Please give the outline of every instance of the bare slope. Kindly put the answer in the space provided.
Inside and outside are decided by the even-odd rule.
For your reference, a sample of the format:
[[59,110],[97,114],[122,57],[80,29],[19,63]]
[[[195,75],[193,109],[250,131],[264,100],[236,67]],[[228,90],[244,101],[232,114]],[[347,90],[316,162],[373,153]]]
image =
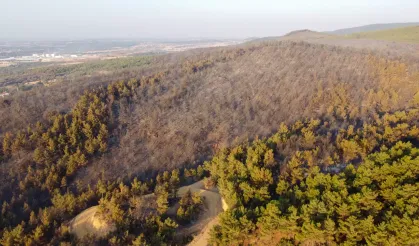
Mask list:
[[87,235],[90,234],[94,235],[99,238],[105,236],[116,229],[115,225],[110,224],[103,220],[97,216],[98,206],[94,206],[85,210],[78,215],[70,222],[69,227],[70,232],[75,235],[79,238],[82,238]]

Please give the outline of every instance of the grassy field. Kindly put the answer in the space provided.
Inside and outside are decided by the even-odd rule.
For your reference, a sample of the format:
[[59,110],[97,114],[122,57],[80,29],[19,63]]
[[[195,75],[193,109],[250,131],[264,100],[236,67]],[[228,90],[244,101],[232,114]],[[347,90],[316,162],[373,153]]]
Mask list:
[[396,41],[400,42],[419,43],[419,26],[415,26],[411,27],[408,27],[392,29],[380,31],[367,32],[363,32],[352,34],[345,37],[356,38],[364,38],[381,40]]

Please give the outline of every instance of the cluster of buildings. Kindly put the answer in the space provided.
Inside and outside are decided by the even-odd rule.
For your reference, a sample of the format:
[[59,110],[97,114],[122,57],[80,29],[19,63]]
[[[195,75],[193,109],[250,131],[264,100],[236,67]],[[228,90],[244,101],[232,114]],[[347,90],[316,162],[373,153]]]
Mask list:
[[12,57],[1,59],[0,58],[0,62],[20,61],[21,62],[36,62],[42,60],[50,60],[68,58],[78,58],[78,55],[72,55],[74,54],[66,55],[57,55],[53,53],[49,54],[48,53],[46,54],[32,54],[32,56],[28,56]]
[[32,57],[39,58],[62,58],[64,57],[60,55],[56,55],[52,53],[50,54],[33,54]]
[[68,58],[77,58],[80,56],[76,55],[57,55],[52,53],[50,54],[32,54],[31,56],[27,56],[11,57],[0,59],[0,67],[5,67],[9,65],[11,65],[7,63],[14,62],[37,62],[42,60],[47,61],[49,61]]
[[44,54],[40,55],[36,54],[31,55],[33,56],[25,56],[15,57],[11,57],[4,59],[0,59],[2,61],[11,61],[30,62],[35,62],[44,59],[58,59],[63,58],[65,57],[53,54]]

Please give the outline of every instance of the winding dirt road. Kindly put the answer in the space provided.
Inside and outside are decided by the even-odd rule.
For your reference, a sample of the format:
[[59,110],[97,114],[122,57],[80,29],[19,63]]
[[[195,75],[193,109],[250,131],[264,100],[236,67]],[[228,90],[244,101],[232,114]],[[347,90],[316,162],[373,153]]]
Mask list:
[[[197,234],[193,240],[189,245],[192,246],[206,246],[209,238],[209,232],[212,227],[218,223],[218,215],[227,209],[227,206],[216,188],[210,189],[205,189],[203,181],[200,181],[188,186],[184,186],[179,189],[177,195],[180,197],[184,195],[189,189],[192,192],[197,193],[204,199],[204,208],[197,221],[193,225],[181,229],[178,233],[181,235],[186,235]],[[104,236],[115,229],[115,226],[102,221],[95,216],[98,206],[94,206],[83,211],[72,220],[70,221],[69,226],[70,232],[80,238],[89,234],[93,234],[99,237]],[[168,210],[168,214],[175,214],[179,205],[177,204]],[[154,196],[154,194],[149,194],[148,196]]]
[[198,233],[193,240],[188,246],[206,246],[209,238],[209,233],[212,227],[218,223],[218,215],[227,209],[227,205],[221,196],[216,188],[212,189],[205,189],[203,182],[199,181],[189,186],[185,186],[179,189],[178,196],[181,196],[189,190],[192,192],[197,192],[200,196],[204,198],[204,210],[201,214],[197,222],[191,226],[182,231],[182,234],[187,235]]

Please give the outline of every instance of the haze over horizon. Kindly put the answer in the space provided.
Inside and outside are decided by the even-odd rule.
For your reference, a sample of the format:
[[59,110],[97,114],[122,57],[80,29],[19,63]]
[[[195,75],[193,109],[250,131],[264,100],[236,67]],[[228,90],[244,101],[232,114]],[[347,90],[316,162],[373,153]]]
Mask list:
[[75,39],[102,39],[106,38],[125,39],[138,39],[145,38],[164,39],[211,38],[244,38],[282,35],[290,31],[301,29],[310,29],[318,31],[331,31],[337,29],[379,23],[410,22],[418,21],[419,6],[415,0],[373,0],[367,1],[357,0],[345,2],[339,2],[328,0],[313,1],[305,0],[298,0],[290,2],[263,0],[257,2],[248,0],[241,1],[237,0],[225,1],[218,0],[210,1],[195,1],[179,0],[175,2],[166,0],[144,1],[125,0],[121,1],[106,0],[102,1],[94,0],[88,1],[76,0],[69,2],[46,0],[35,1],[25,0],[0,0],[0,5],[5,10],[0,17],[0,40],[52,40]]

